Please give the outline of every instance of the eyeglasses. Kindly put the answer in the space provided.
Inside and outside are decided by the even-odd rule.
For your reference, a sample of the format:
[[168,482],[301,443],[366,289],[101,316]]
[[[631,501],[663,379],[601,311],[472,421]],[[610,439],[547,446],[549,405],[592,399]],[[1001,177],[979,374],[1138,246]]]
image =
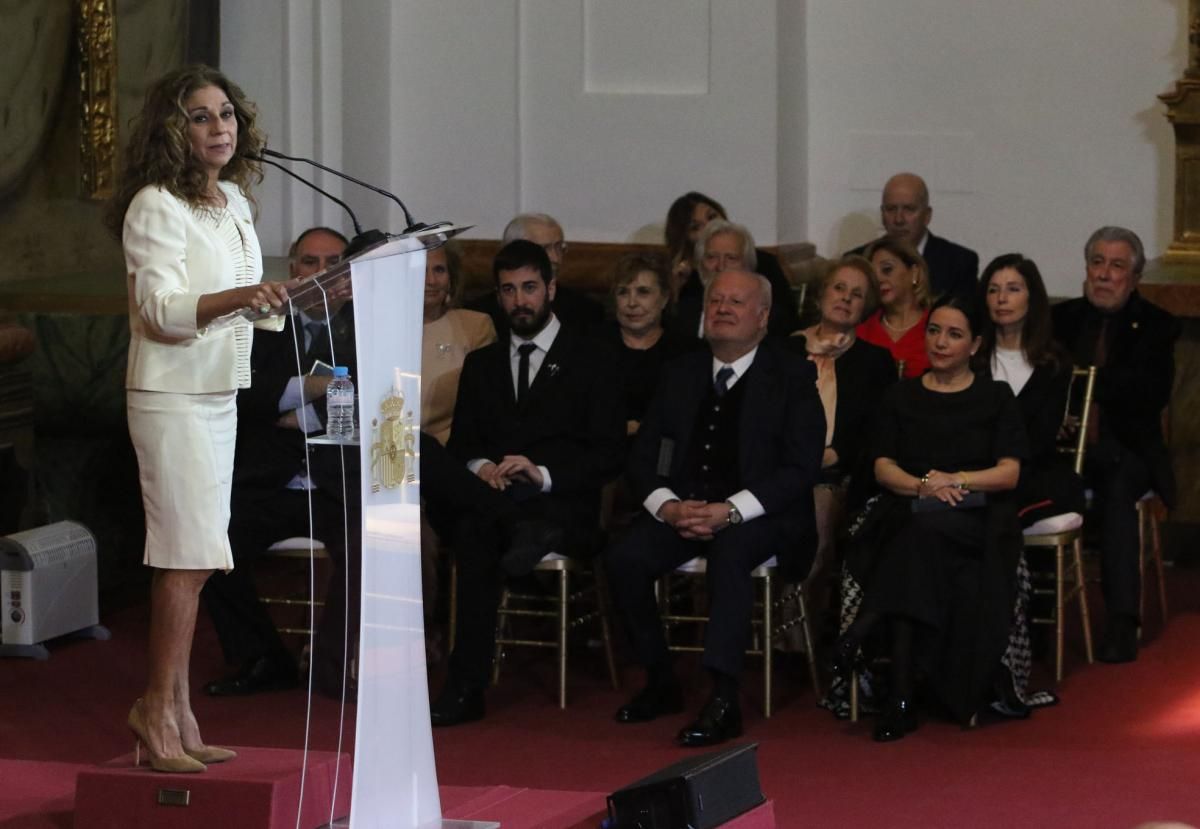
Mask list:
[[568,244],[564,241],[558,241],[556,242],[547,243],[542,245],[543,249],[549,254],[553,254],[556,253],[561,256],[568,250]]

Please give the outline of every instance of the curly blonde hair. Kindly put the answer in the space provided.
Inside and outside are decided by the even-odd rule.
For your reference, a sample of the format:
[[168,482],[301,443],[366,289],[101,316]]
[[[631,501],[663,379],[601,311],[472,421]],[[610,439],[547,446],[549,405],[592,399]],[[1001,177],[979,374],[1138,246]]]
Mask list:
[[220,171],[220,179],[236,183],[252,202],[251,187],[263,180],[261,165],[247,156],[257,156],[266,145],[266,137],[257,126],[258,110],[240,88],[219,71],[208,66],[199,64],[179,68],[162,77],[148,89],[142,111],[134,120],[122,161],[116,192],[106,208],[105,222],[109,230],[120,240],[126,211],[137,192],[147,185],[158,185],[190,205],[204,204],[208,180],[207,173],[192,153],[188,133],[188,117],[184,102],[196,91],[214,85],[224,92],[233,106],[238,130],[237,141],[232,160]]

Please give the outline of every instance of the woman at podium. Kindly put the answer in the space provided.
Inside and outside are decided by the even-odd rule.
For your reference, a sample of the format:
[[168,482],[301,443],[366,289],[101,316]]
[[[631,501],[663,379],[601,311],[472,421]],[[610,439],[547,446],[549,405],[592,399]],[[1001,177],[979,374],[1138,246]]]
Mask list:
[[252,160],[266,143],[256,123],[257,110],[238,87],[217,71],[201,65],[176,69],[152,85],[130,135],[117,188],[106,218],[110,229],[122,239],[127,273],[130,337],[126,383],[128,427],[137,456],[146,520],[144,563],[152,568],[147,688],[129,712],[128,723],[156,771],[201,772],[210,763],[232,759],[234,752],[205,745],[189,702],[189,661],[201,587],[214,570],[230,570],[233,565],[227,533],[235,438],[237,389],[250,385],[251,324],[241,321],[229,326],[207,328],[217,318],[250,306],[265,313],[287,301],[286,285],[261,282],[262,260],[250,209],[250,185],[261,180],[261,169]]

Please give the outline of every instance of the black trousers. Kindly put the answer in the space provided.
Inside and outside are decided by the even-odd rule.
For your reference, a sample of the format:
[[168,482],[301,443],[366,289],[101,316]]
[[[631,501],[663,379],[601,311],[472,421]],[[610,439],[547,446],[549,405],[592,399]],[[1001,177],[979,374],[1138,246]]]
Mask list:
[[[505,577],[500,561],[506,550],[506,538],[494,520],[495,510],[465,514],[453,534],[457,573],[456,644],[449,663],[451,679],[466,685],[481,688],[487,684],[493,654],[499,600]],[[510,487],[501,496],[506,503],[505,512],[513,524],[524,521],[536,521],[561,529],[566,537],[562,549],[545,550],[576,557],[589,555],[597,524],[596,509],[590,505],[595,499],[580,500],[536,493],[528,487]],[[495,495],[499,493],[478,482]]]
[[[214,623],[226,662],[239,667],[262,657],[291,662],[292,658],[259,598],[254,579],[256,560],[270,545],[285,538],[310,535],[308,493],[297,490],[258,491],[234,488],[229,534],[235,567],[228,573],[216,573],[207,581],[201,596]],[[318,488],[312,492],[313,535],[324,543],[335,564],[345,559],[345,535],[341,500]],[[358,524],[357,512],[353,512],[349,524],[356,528]]]
[[781,552],[790,541],[781,521],[767,516],[721,530],[711,541],[691,541],[681,538],[675,530],[642,511],[627,536],[607,550],[605,557],[612,598],[632,643],[637,661],[647,668],[663,668],[669,663],[669,652],[653,590],[658,577],[699,555],[707,556],[707,585],[710,619],[705,629],[703,666],[731,676],[739,676],[750,639],[754,591],[752,571],[770,557]]
[[1138,535],[1136,503],[1151,488],[1151,478],[1148,466],[1143,459],[1106,436],[1088,454],[1084,475],[1094,491],[1096,504],[1092,515],[1099,518],[1102,534],[1100,542],[1102,589],[1108,614],[1138,617],[1141,585],[1138,564]]

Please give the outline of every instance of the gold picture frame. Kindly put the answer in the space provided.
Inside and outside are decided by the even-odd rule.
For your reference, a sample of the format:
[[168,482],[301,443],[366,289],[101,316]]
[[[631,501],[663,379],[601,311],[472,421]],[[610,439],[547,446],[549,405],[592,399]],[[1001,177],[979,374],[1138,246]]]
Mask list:
[[[130,104],[130,93],[153,79],[146,77],[146,65],[138,68],[136,83],[121,85],[118,31],[124,11],[128,14],[135,46],[145,37],[153,42],[136,50],[154,68],[162,71],[180,63],[205,63],[217,67],[219,60],[219,0],[175,0],[174,4],[157,0],[153,3],[141,3],[130,0],[75,0],[76,45],[79,58],[80,126],[79,134],[80,190],[83,198],[101,201],[111,196],[118,171],[120,140],[120,100],[123,92],[126,104]],[[138,26],[138,17],[144,22],[151,14],[155,19],[141,31]]]

